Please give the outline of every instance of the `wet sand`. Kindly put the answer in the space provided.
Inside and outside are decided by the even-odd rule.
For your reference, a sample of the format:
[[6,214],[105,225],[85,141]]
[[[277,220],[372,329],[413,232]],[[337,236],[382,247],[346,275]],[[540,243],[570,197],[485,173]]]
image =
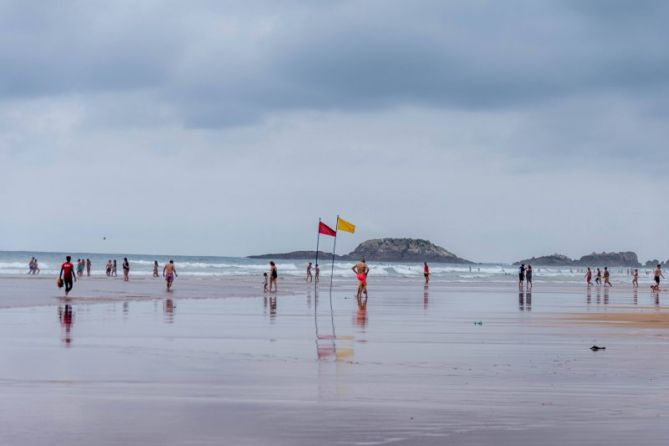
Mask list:
[[[668,294],[653,295],[622,288],[586,292],[585,287],[536,285],[533,294],[519,293],[515,285],[457,285],[434,282],[428,289],[413,281],[370,279],[370,298],[364,308],[351,296],[354,284],[339,282],[332,296],[332,315],[328,293],[314,291],[299,281],[283,281],[277,297],[255,292],[257,284],[238,282],[241,291],[212,280],[178,282],[173,294],[153,289],[151,280],[127,288],[120,280],[97,285],[96,290],[81,294],[88,299],[60,300],[51,285],[34,299],[46,299],[46,305],[0,309],[0,390],[1,445],[181,445],[185,444],[294,445],[458,444],[469,445],[592,445],[665,444],[669,429],[666,419],[669,408],[666,328],[604,323],[596,321],[647,313],[666,320]],[[0,279],[3,298],[13,280]],[[590,352],[592,344],[607,345],[606,351]],[[37,281],[24,285],[36,293],[41,287]]]

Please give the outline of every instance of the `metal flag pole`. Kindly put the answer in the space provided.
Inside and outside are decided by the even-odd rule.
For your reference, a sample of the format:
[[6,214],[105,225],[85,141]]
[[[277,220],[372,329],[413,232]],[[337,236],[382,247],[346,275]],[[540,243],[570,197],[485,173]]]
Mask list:
[[329,294],[329,300],[331,315],[331,320],[333,339],[333,346],[336,355],[336,345],[335,341],[336,337],[333,306],[332,299],[332,291],[334,271],[334,264],[336,253],[336,244],[338,232],[339,215],[337,215],[335,234],[333,245],[331,275]]
[[333,245],[332,260],[331,272],[330,289],[330,294],[332,289],[333,283],[333,278],[334,264],[336,252],[336,244],[338,232],[339,216],[338,214],[337,216],[334,241]]
[[[317,244],[316,251],[314,268],[317,268],[318,262],[319,250],[320,230],[321,222],[321,218],[319,218],[319,222],[317,234]],[[316,291],[318,282],[314,279],[312,279],[314,282],[314,291]]]

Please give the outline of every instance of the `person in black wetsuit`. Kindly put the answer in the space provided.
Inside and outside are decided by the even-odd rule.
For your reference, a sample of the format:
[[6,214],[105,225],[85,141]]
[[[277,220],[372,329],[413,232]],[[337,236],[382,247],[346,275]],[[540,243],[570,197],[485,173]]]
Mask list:
[[519,287],[523,288],[522,287],[525,279],[525,265],[523,264],[522,263],[519,269],[519,283],[518,281]]

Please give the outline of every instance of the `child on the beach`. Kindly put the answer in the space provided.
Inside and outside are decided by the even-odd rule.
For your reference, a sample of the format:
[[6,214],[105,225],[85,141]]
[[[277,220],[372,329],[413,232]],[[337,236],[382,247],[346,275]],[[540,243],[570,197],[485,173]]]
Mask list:
[[638,269],[635,269],[633,272],[633,277],[632,284],[634,288],[638,288],[638,278],[639,272],[638,274]]
[[263,272],[264,280],[264,292],[267,292],[268,290],[268,274],[266,271],[264,274]]
[[601,278],[602,274],[600,268],[597,268],[596,280],[595,281],[598,286],[601,285]]
[[664,278],[661,268],[661,264],[658,264],[655,270],[654,275],[654,280],[655,284],[650,287],[655,291],[659,291],[660,289],[660,278]]

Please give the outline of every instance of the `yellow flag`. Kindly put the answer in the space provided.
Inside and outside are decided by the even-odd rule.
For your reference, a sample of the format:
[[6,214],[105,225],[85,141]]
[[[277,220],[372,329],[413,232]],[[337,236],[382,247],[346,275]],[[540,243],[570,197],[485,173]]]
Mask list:
[[353,224],[341,218],[338,218],[338,222],[337,226],[338,230],[345,231],[345,232],[354,233],[355,231],[356,226]]

